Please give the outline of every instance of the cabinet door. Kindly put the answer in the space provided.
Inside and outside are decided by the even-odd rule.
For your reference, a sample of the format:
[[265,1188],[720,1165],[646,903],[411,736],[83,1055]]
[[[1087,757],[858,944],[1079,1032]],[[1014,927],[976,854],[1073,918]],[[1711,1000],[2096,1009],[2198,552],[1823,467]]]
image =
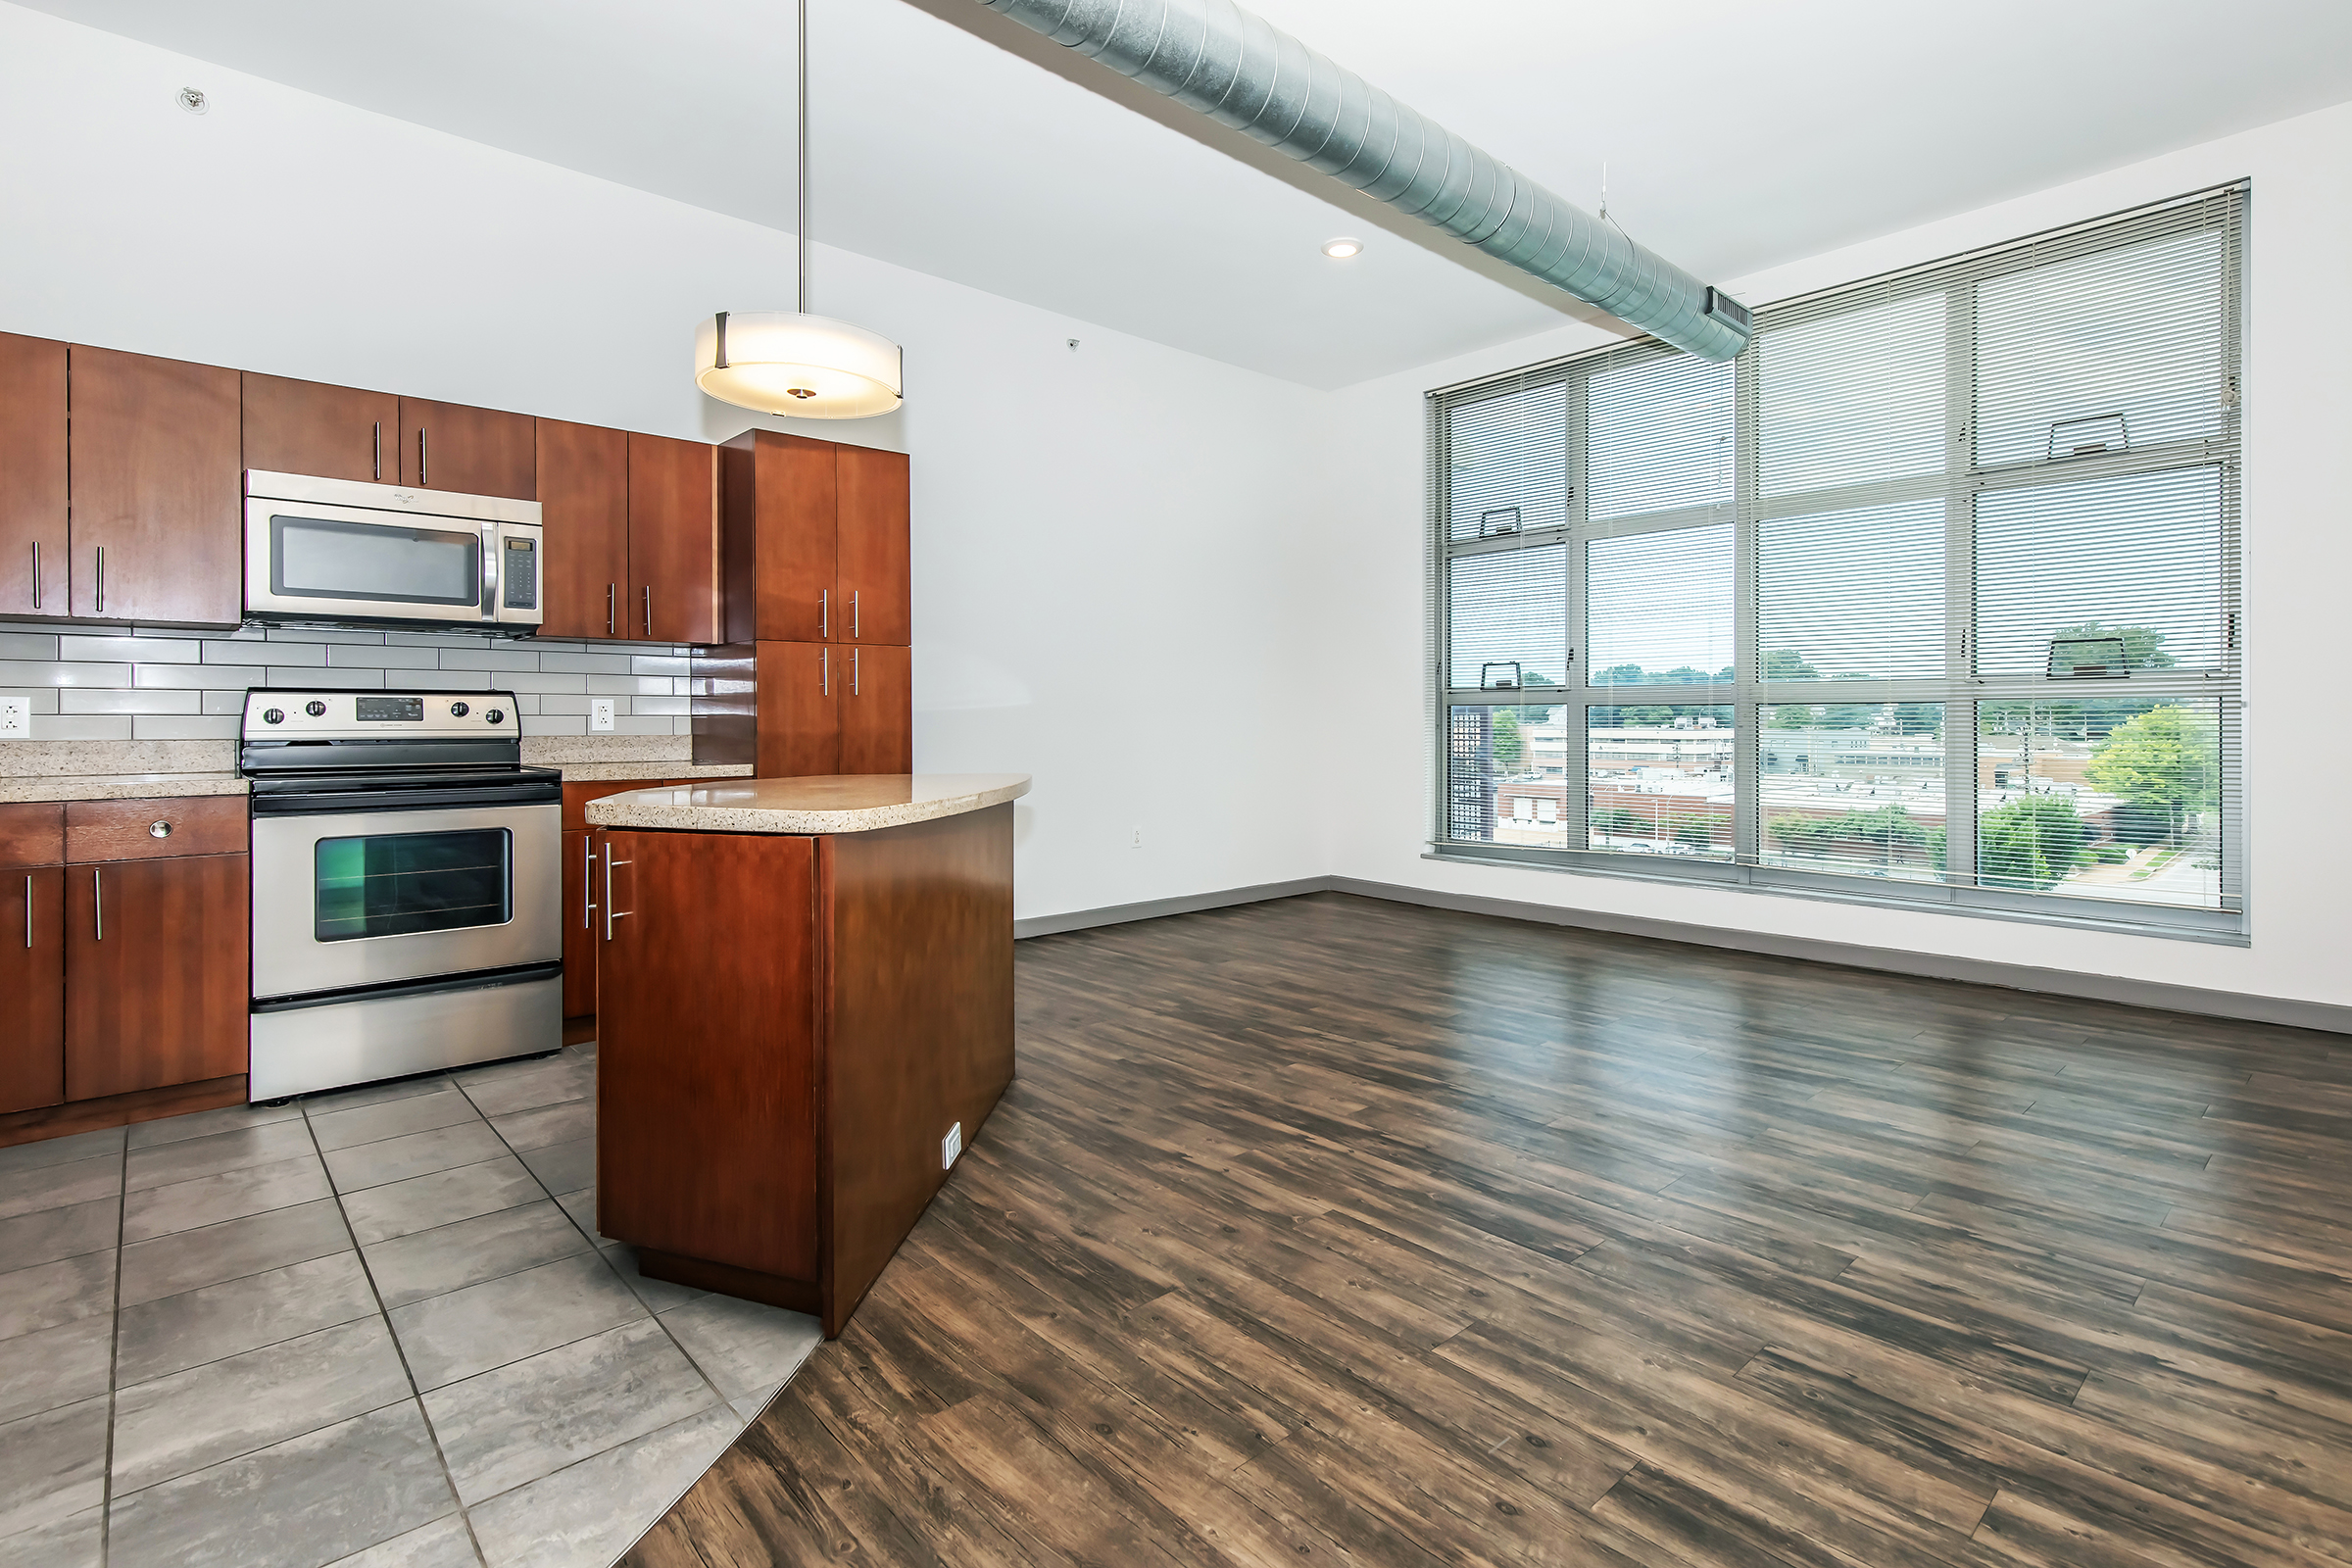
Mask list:
[[602,942],[598,1067],[598,1226],[607,1236],[658,1250],[812,1283],[817,1277],[815,1039],[818,970],[814,922],[814,839],[800,836],[612,831],[606,834],[613,869],[614,917],[611,942]]
[[719,641],[718,565],[719,543],[715,449],[707,444],[633,433],[628,436],[628,539],[630,595],[622,636],[709,645]]
[[66,869],[66,973],[65,1088],[68,1099],[80,1100],[243,1073],[247,1066],[249,858],[240,854],[69,865]]
[[528,416],[403,397],[399,401],[401,428],[399,482],[443,491],[524,500],[537,500],[534,419]]
[[873,644],[904,645],[910,643],[909,528],[909,462],[905,454],[848,446],[838,448],[838,511],[837,514],[838,609],[832,639]]
[[757,523],[757,639],[819,643],[836,637],[847,622],[837,618],[838,563],[836,534],[838,448],[833,443],[761,433],[759,452]]
[[626,635],[621,623],[628,585],[629,518],[628,437],[618,430],[540,419],[536,423],[536,483],[545,530],[545,593],[543,636],[600,638]]
[[63,343],[0,333],[0,616],[64,616],[69,612],[68,443],[68,349]]
[[0,996],[9,999],[0,1008],[0,1113],[56,1104],[64,1099],[64,868],[55,866],[0,869]]
[[592,921],[596,908],[595,856],[597,835],[584,831],[563,832],[563,960],[564,964],[563,1012],[568,1019],[596,1012],[595,955]]
[[813,642],[763,642],[756,645],[757,727],[756,772],[760,778],[833,774],[840,771],[840,709],[837,695],[847,674],[840,666],[843,651]]
[[835,670],[847,663],[848,681],[839,687],[840,720],[839,771],[844,774],[896,774],[911,772],[910,649],[903,646],[858,645],[834,650]]
[[72,605],[75,615],[116,620],[234,625],[242,612],[240,391],[237,371],[74,345],[70,349]]
[[324,478],[397,483],[400,401],[393,395],[246,372],[241,376],[243,467]]

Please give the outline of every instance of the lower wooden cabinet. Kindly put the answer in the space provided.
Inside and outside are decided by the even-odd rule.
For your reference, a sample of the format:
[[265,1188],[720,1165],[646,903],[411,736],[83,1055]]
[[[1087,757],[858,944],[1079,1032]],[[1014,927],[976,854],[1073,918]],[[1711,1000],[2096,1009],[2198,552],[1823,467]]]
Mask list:
[[65,871],[65,1090],[67,1099],[79,1100],[239,1074],[247,1070],[249,981],[249,855],[238,854],[167,858],[69,865]]
[[902,646],[763,642],[757,645],[757,774],[762,777],[792,777],[828,774],[906,773],[911,771],[911,649]]
[[616,793],[696,781],[689,780],[642,779],[567,783],[564,785],[562,854],[563,874],[564,966],[563,1006],[566,1019],[598,1013],[598,988],[595,936],[601,897],[601,834],[589,829],[583,813],[587,803]]
[[241,798],[0,804],[0,1114],[242,1074],[247,1070],[250,904],[245,802]]
[[65,1002],[64,925],[64,868],[52,865],[0,869],[0,998],[7,999],[0,1006],[0,1113],[55,1105],[65,1099],[63,1041]]

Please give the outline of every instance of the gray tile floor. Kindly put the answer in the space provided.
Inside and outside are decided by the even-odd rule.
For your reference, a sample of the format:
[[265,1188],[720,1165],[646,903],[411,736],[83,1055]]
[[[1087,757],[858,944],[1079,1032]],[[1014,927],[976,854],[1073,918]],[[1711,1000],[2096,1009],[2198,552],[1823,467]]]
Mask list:
[[551,1056],[317,1097],[284,1107],[239,1106],[0,1151],[0,1567],[263,1568],[602,1565],[614,1559],[763,1407],[818,1342],[813,1318],[641,1278],[629,1249],[594,1233],[594,1047]]

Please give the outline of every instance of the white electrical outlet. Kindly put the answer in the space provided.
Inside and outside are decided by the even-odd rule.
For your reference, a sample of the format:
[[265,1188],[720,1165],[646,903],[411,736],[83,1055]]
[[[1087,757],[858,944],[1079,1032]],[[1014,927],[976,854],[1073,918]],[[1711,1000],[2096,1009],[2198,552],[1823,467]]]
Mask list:
[[27,739],[30,734],[29,716],[29,701],[26,697],[0,697],[0,739]]
[[615,728],[615,701],[611,698],[593,698],[591,702],[591,710],[589,718],[589,729],[593,732],[612,732]]
[[962,1150],[962,1135],[960,1121],[953,1125],[942,1141],[942,1170],[952,1169]]

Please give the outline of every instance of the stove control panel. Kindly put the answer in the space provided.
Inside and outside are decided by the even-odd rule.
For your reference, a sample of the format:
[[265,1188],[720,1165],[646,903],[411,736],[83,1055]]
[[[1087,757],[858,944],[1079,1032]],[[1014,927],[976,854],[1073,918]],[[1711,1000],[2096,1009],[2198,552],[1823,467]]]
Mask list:
[[446,738],[455,737],[512,739],[519,732],[513,694],[494,691],[459,697],[444,693],[264,690],[249,691],[241,728],[247,739],[348,739],[374,736]]

